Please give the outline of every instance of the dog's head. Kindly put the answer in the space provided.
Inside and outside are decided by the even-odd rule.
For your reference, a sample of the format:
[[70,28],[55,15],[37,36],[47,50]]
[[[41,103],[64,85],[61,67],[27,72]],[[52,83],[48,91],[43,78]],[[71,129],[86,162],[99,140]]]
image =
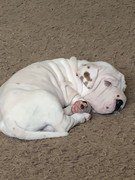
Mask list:
[[107,114],[122,109],[125,105],[126,101],[126,97],[124,93],[126,86],[124,75],[118,71],[111,65],[105,62],[99,61],[97,62],[89,63],[81,65],[78,71],[78,75],[80,79],[83,83],[84,84],[83,93],[84,98],[88,101],[89,101],[95,112],[103,114]]

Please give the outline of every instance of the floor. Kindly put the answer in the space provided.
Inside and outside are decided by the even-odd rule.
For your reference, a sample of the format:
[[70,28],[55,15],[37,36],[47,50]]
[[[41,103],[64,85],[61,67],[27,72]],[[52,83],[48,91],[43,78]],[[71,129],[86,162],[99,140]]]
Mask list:
[[134,180],[135,178],[135,79],[134,75],[135,73],[135,1],[131,0],[82,0],[51,0],[47,1],[43,0],[18,0],[11,0],[9,1],[1,0],[0,5],[0,84],[4,83],[8,78],[18,70],[34,62],[61,57],[68,58],[75,55],[78,59],[86,59],[90,61],[104,60],[112,64],[125,75],[127,83],[126,95],[128,99],[126,106],[121,112],[114,115],[93,115],[92,120],[72,129],[68,137],[33,141],[23,141],[7,137],[0,132],[0,180],[14,180],[18,179],[39,180],[43,179],[52,180],[105,180]]

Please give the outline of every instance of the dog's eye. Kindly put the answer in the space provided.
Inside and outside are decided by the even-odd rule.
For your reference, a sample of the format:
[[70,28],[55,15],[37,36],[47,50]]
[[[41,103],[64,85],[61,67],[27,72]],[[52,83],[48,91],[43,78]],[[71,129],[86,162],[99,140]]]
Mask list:
[[104,81],[105,86],[109,87],[110,85],[111,87],[111,82],[107,81]]

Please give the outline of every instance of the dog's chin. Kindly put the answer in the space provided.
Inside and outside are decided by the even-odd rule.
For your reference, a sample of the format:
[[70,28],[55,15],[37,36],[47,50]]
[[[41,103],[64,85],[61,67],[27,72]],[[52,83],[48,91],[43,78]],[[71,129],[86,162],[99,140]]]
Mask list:
[[124,108],[120,108],[119,110],[114,110],[111,112],[100,112],[96,111],[93,107],[92,109],[92,113],[97,114],[105,115],[110,114],[114,114],[115,115],[120,113],[120,111]]
[[[99,111],[101,112],[94,110],[96,109],[92,108],[92,113],[97,114],[105,115],[110,114],[116,114],[116,111],[114,110],[110,112],[103,112]],[[118,112],[118,111],[117,110],[117,112]]]

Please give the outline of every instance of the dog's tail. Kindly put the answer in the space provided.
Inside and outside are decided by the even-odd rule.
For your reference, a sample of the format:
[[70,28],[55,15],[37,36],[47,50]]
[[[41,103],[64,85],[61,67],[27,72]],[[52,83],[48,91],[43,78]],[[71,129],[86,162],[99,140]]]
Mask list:
[[[12,134],[11,136],[19,139],[28,140],[33,140],[42,139],[51,138],[58,137],[67,136],[68,134],[68,132],[53,132],[37,131],[32,131],[26,130],[20,127],[15,123],[13,123],[11,128],[11,125],[10,127],[10,131],[12,131]],[[12,130],[11,129],[12,127]]]

